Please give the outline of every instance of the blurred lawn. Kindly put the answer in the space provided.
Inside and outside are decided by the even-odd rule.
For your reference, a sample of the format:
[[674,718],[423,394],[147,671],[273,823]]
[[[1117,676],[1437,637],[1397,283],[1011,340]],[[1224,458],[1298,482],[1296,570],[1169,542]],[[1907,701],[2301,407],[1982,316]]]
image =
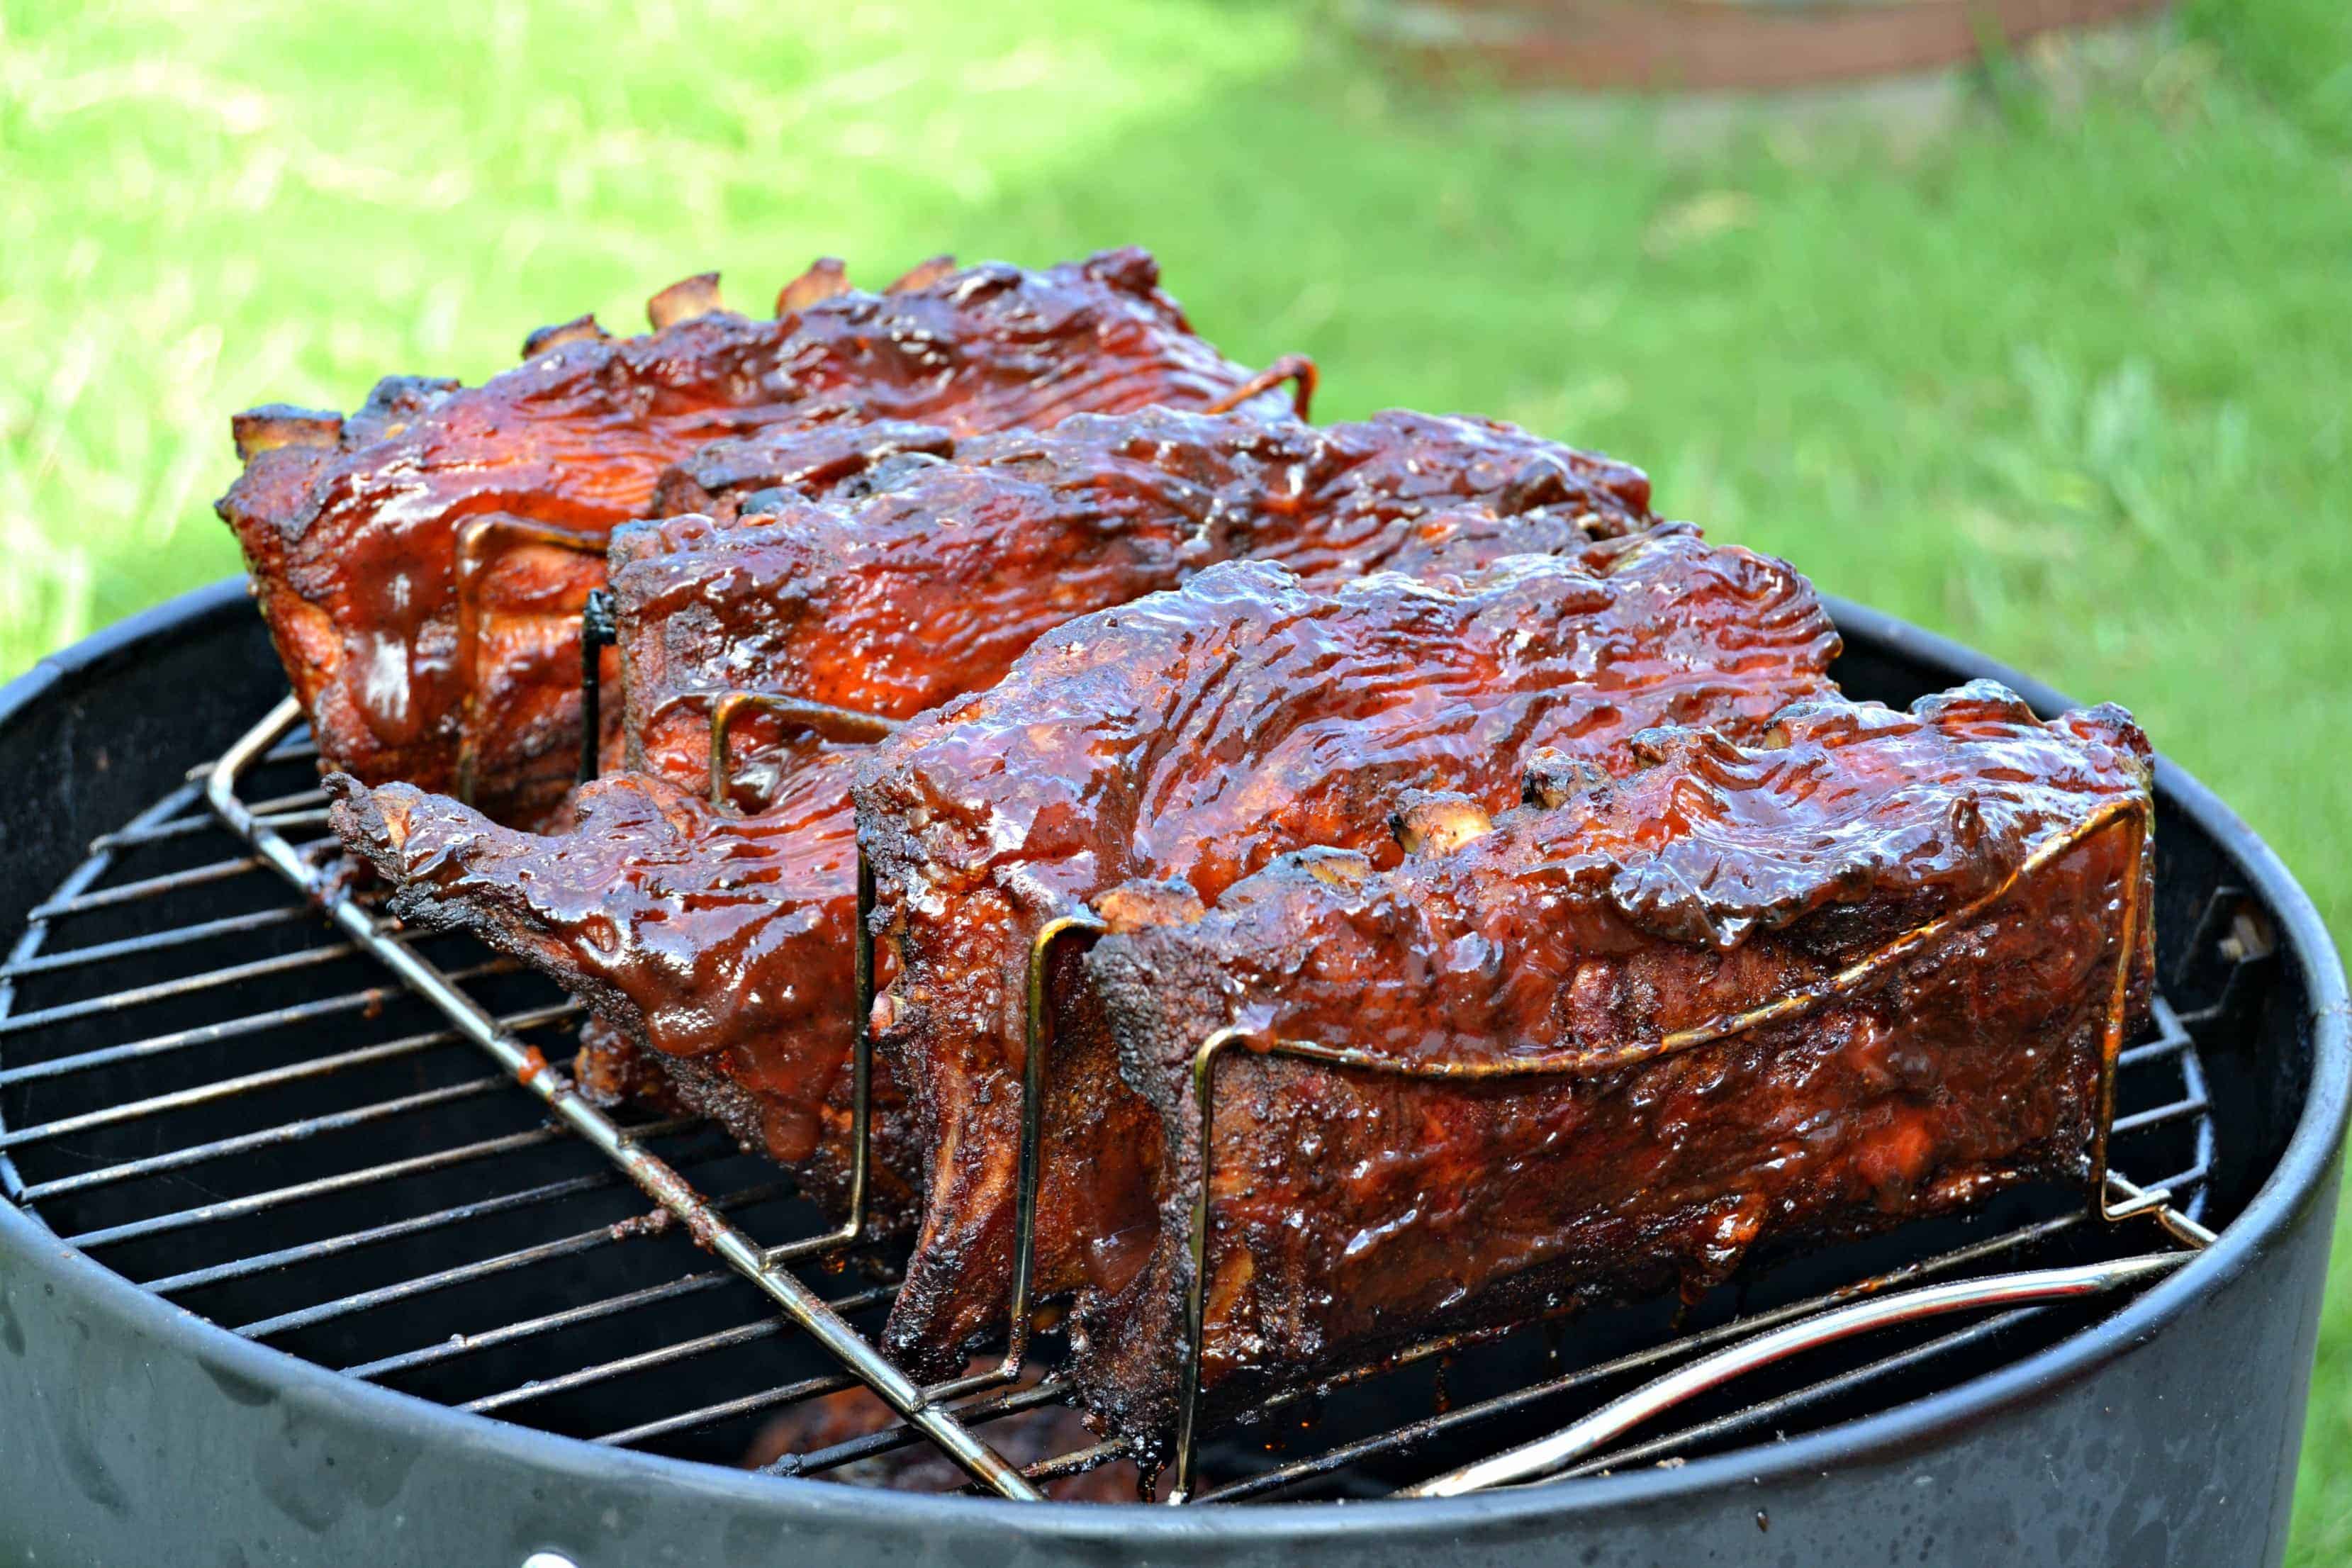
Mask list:
[[[716,264],[749,309],[817,253],[841,253],[873,285],[934,251],[1042,262],[1114,242],[1150,245],[1202,327],[1244,361],[1298,348],[1320,359],[1329,416],[1401,404],[1487,412],[1645,463],[1665,510],[1801,563],[1816,579],[2137,712],[2162,746],[2224,793],[2305,877],[2339,935],[2352,934],[2352,801],[2334,759],[2352,737],[2352,22],[2335,0],[2197,0],[2175,31],[2048,69],[1993,68],[1946,114],[1921,106],[1757,119],[1444,98],[1401,87],[1347,49],[1333,21],[1276,5],[1030,4],[1017,29],[950,0],[853,6],[472,4],[54,6],[0,0],[0,674],[125,613],[237,565],[208,503],[232,475],[226,415],[263,399],[351,407],[389,370],[482,376],[511,362],[525,329],[593,307],[622,327],[655,287]],[[2321,1355],[2293,1561],[2352,1560],[2352,1245],[2346,1246]]]

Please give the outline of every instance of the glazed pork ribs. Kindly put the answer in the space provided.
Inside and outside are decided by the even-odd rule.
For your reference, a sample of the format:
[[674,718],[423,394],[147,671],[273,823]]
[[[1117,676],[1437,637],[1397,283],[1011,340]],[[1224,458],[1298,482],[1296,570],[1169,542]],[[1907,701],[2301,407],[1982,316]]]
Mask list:
[[[590,1080],[640,1098],[652,1077],[675,1097],[795,1171],[803,1192],[830,1215],[845,1214],[852,1159],[854,979],[849,942],[856,912],[856,844],[847,802],[853,755],[837,752],[805,765],[767,810],[748,818],[714,809],[701,794],[643,773],[607,776],[577,790],[568,831],[546,835],[497,826],[460,803],[401,784],[365,788],[345,775],[331,776],[335,828],[347,847],[367,858],[393,886],[392,910],[415,924],[466,931],[554,977],[592,1008],[598,1035],[583,1047]],[[885,1074],[873,1086],[872,1199],[878,1229],[894,1228],[911,1212],[900,1098]]]
[[[1184,588],[1071,623],[1038,641],[1001,683],[925,715],[870,752],[858,774],[858,832],[877,879],[877,1044],[914,1109],[927,1206],[915,1254],[887,1331],[887,1347],[911,1365],[940,1372],[1004,1324],[1012,1268],[1028,952],[1049,921],[1136,902],[1196,911],[1277,856],[1310,846],[1392,864],[1405,842],[1439,844],[1517,801],[1530,758],[1610,775],[1633,769],[1637,734],[1657,724],[1698,721],[1748,736],[1790,701],[1825,694],[1837,637],[1809,584],[1788,567],[1671,525],[1552,557],[1514,556],[1472,574],[1416,581],[1387,573],[1321,589],[1269,563],[1228,563],[1198,575]],[[1154,1220],[1142,1160],[1156,1136],[1148,1106],[1120,1087],[1105,1052],[1055,1056],[1037,1226],[1036,1286],[1045,1294],[1121,1285],[1150,1253]]]
[[[1113,928],[1076,967],[1074,1008],[1098,1019],[1075,1043],[1116,1057],[1116,1074],[1151,1105],[1140,1193],[1097,1201],[1147,1215],[1141,1260],[1088,1292],[1077,1309],[1078,1375],[1087,1403],[1113,1430],[1165,1436],[1186,1362],[1192,1204],[1208,1161],[1204,1415],[1210,1418],[1422,1338],[1723,1276],[1759,1243],[1822,1242],[1952,1207],[2024,1178],[2082,1181],[2100,1114],[2101,1068],[2147,1006],[2150,971],[2149,751],[2121,710],[2098,708],[2044,724],[2006,689],[1981,682],[1900,711],[1834,701],[1796,706],[1746,744],[1707,730],[1661,730],[1636,742],[1637,770],[1614,782],[1538,767],[1529,805],[1454,848],[1380,869],[1374,858],[1320,852],[1279,859],[1201,910],[1147,884],[1097,900]],[[1453,1064],[1525,1076],[1433,1079],[1246,1049],[1286,1040],[1353,1049],[1401,1068]],[[1196,1053],[1229,1026],[1244,1037],[1216,1058],[1208,1147],[1192,1083]],[[1057,1059],[1057,1083],[1108,1070]],[[1787,1013],[1742,1023],[1743,1013],[1795,999]]]
[[[761,808],[743,816],[707,800],[710,700],[729,688],[782,694],[898,720],[1001,677],[1041,631],[1176,582],[1205,560],[1245,547],[1279,548],[1309,559],[1398,562],[1433,570],[1507,551],[1589,547],[1592,539],[1650,525],[1640,473],[1482,422],[1402,417],[1328,431],[1157,411],[1130,419],[1076,419],[1075,433],[931,445],[939,458],[894,472],[885,454],[917,449],[907,426],[873,426],[864,449],[834,432],[766,445],[795,474],[833,473],[835,492],[722,524],[700,515],[621,529],[612,549],[635,767],[579,789],[569,830],[543,835],[501,827],[460,803],[404,785],[339,789],[338,831],[389,879],[404,918],[468,930],[561,980],[590,1002],[600,1024],[589,1077],[620,1083],[651,1064],[741,1139],[802,1171],[819,1203],[836,1205],[848,1168],[856,848],[847,771],[858,748],[825,735],[782,735],[735,772],[736,797]],[[885,1225],[916,1170],[887,1063],[874,1080],[877,1195]],[[1298,458],[1319,452],[1318,488],[1300,500]],[[1181,478],[1179,461],[1213,465],[1222,489]],[[1439,495],[1478,503],[1463,511],[1431,510]],[[1242,489],[1239,471],[1256,476],[1271,501]]]
[[[974,436],[898,423],[761,437],[759,465],[727,459],[740,488],[703,498],[720,511],[628,527],[615,533],[611,565],[626,694],[627,764],[705,788],[713,706],[737,689],[898,720],[996,680],[1037,636],[1076,616],[1177,585],[1202,568],[1236,556],[1279,561],[1318,581],[1386,569],[1417,575],[1469,569],[1505,554],[1570,552],[1653,525],[1647,479],[1639,470],[1486,421],[1398,413],[1328,426],[1156,409],[1129,416],[1076,415],[1051,430]],[[729,731],[737,800],[756,807],[816,743],[804,724],[750,710]]]
[[1193,334],[1144,252],[1125,249],[1041,271],[929,264],[879,295],[848,289],[837,263],[822,263],[783,290],[774,321],[752,320],[720,308],[715,275],[685,281],[653,299],[650,335],[614,342],[589,317],[531,335],[523,364],[471,389],[443,379],[391,378],[350,418],[278,406],[250,411],[234,423],[245,472],[217,505],[238,536],[278,651],[315,727],[324,764],[376,783],[396,778],[475,798],[500,819],[526,821],[562,797],[579,743],[577,618],[585,592],[604,581],[603,539],[615,523],[645,514],[665,468],[710,442],[775,428],[909,417],[964,431],[1051,424],[1074,410],[1223,405],[1238,398],[1272,416],[1288,405]]

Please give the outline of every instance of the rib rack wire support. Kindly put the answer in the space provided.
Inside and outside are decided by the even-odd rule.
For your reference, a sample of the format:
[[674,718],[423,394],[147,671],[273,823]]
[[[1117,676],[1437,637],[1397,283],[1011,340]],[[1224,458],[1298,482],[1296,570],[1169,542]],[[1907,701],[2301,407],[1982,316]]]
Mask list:
[[[1198,1488],[1199,1413],[1202,1379],[1217,1062],[1233,1047],[1345,1068],[1432,1080],[1581,1076],[1619,1069],[1798,1018],[1874,984],[1902,962],[1995,907],[2022,881],[2104,831],[2129,834],[2128,866],[2141,862],[2152,831],[2150,805],[2137,795],[2110,802],[2036,849],[1989,892],[1889,942],[1814,986],[1759,1006],[1613,1051],[1570,1050],[1466,1060],[1412,1061],[1306,1040],[1266,1037],[1234,1025],[1210,1033],[1194,1053],[1191,1073],[1202,1155],[1190,1223],[1185,1359],[1181,1376],[1171,1502],[1188,1502]],[[2136,1256],[2086,1268],[2021,1272],[1889,1295],[1823,1311],[1702,1359],[1628,1394],[1557,1435],[1422,1484],[1410,1495],[1452,1495],[1546,1479],[1672,1405],[1778,1361],[1864,1332],[1959,1310],[2080,1298],[2147,1283],[2186,1260],[2188,1252]],[[2115,974],[2104,1022],[2085,1188],[2089,1214],[2110,1226],[2136,1216],[2152,1216],[2171,1238],[2192,1252],[2214,1240],[2213,1233],[2171,1206],[2165,1188],[2143,1191],[2108,1169],[2118,1072],[2128,1031],[2130,976],[2145,912],[2141,878],[2125,885]],[[1034,937],[1029,955],[1018,1223],[1009,1372],[1016,1370],[1030,1306],[1046,1057],[1050,1054],[1050,964],[1053,947],[1065,937],[1101,932],[1101,921],[1081,912],[1051,920]]]
[[566,1075],[495,1021],[433,965],[394,941],[376,917],[305,863],[289,842],[247,806],[236,793],[239,777],[301,720],[301,708],[289,697],[221,757],[205,778],[205,793],[214,813],[350,940],[446,1017],[457,1033],[480,1048],[541,1100],[558,1121],[590,1143],[738,1274],[762,1291],[789,1319],[938,1447],[978,1483],[1008,1499],[1034,1501],[1042,1496],[1022,1473],[938,1403],[940,1394],[916,1384],[799,1279],[778,1266],[777,1256],[726,1219],[671,1166],[633,1140],[574,1089]]

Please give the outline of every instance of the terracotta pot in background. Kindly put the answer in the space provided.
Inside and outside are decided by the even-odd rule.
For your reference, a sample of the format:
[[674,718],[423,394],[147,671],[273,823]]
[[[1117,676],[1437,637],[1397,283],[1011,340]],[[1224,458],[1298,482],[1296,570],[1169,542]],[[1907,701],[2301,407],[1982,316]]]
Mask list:
[[1654,90],[1766,89],[1799,87],[1937,69],[1974,60],[1995,40],[2011,45],[2047,30],[2091,26],[2158,12],[2168,0],[1391,0],[1372,14],[1372,26],[1395,43],[1433,60],[1475,58],[1513,85]]

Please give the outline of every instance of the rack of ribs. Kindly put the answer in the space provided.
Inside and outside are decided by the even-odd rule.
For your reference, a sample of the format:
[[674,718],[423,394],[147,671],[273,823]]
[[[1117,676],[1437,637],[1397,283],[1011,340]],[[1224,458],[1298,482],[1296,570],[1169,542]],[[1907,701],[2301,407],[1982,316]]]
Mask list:
[[[893,424],[759,437],[760,464],[729,463],[739,488],[701,497],[719,511],[627,527],[614,535],[612,575],[626,700],[627,765],[707,788],[712,703],[729,690],[755,690],[899,720],[995,680],[1038,635],[1076,616],[1176,585],[1206,566],[1235,557],[1279,561],[1318,581],[1389,569],[1417,575],[1469,569],[1505,554],[1571,551],[1654,524],[1642,471],[1488,421],[1394,412],[1333,426],[1153,409],[1129,416],[1075,415],[1049,431],[959,437],[945,429]],[[732,726],[737,800],[755,806],[814,742],[756,712]]]
[[531,821],[562,797],[580,746],[578,614],[586,593],[604,580],[603,539],[616,523],[644,515],[667,468],[713,441],[880,418],[919,420],[962,432],[1051,424],[1073,411],[1230,405],[1278,415],[1287,401],[1192,333],[1148,254],[1129,248],[1043,270],[928,263],[879,295],[850,289],[837,262],[822,262],[782,291],[775,320],[753,320],[722,309],[714,274],[687,280],[653,298],[649,335],[614,341],[589,316],[531,334],[522,364],[472,389],[431,377],[391,377],[350,417],[274,405],[237,416],[234,427],[245,471],[217,506],[237,534],[277,648],[316,731],[324,765],[374,782],[399,779],[473,797],[499,820]]
[[[1507,558],[1479,573],[1418,582],[1386,574],[1320,589],[1268,563],[1233,563],[1199,574],[1185,588],[1076,621],[1040,639],[994,687],[947,703],[871,750],[859,771],[856,826],[876,881],[876,1044],[911,1105],[926,1205],[915,1252],[886,1332],[886,1349],[915,1368],[940,1371],[1005,1325],[1013,1271],[1029,949],[1050,921],[1135,903],[1195,912],[1282,854],[1309,847],[1390,866],[1403,853],[1395,837],[1440,846],[1519,799],[1525,767],[1539,755],[1609,776],[1633,771],[1643,731],[1687,722],[1748,738],[1791,701],[1826,695],[1838,638],[1809,584],[1786,565],[1669,525],[1553,557]],[[1122,1287],[1151,1253],[1150,1108],[1123,1087],[1108,1052],[1056,1048],[1036,1208],[1035,1288],[1041,1295]],[[1066,1041],[1100,1029],[1083,1016],[1056,1023]]]
[[[2004,689],[1980,682],[1898,711],[1832,700],[1796,705],[1745,744],[1717,731],[1671,727],[1635,739],[1621,777],[1541,762],[1526,783],[1533,804],[1469,826],[1452,848],[1405,855],[1319,850],[1279,858],[1202,905],[1144,883],[1096,899],[1111,929],[1069,973],[1067,1048],[1108,1055],[1116,1066],[1056,1059],[1055,1084],[1112,1075],[1148,1103],[1138,1158],[1102,1173],[1137,1185],[1094,1205],[1147,1216],[1136,1260],[1087,1289],[1076,1307],[1077,1375],[1089,1407],[1112,1429],[1162,1440],[1173,1426],[1187,1361],[1193,1211],[1208,1159],[1203,1420],[1439,1330],[1461,1332],[1603,1299],[1720,1280],[1757,1245],[1833,1240],[1953,1207],[2023,1179],[2082,1180],[2102,1121],[2102,1065],[2146,1008],[2150,973],[2149,749],[2126,713],[2107,706],[2042,722]],[[1213,1062],[1212,1139],[1203,1150],[1194,1059],[1217,1030],[1242,1036]],[[1281,1055],[1289,1041],[1354,1050],[1391,1071]]]
[[[821,736],[778,736],[736,773],[737,795],[761,808],[743,816],[707,800],[710,700],[730,688],[789,695],[898,720],[1001,678],[1037,635],[1087,612],[1171,585],[1221,555],[1258,549],[1351,577],[1368,562],[1436,574],[1534,550],[1575,551],[1654,524],[1640,472],[1485,422],[1401,415],[1330,429],[1156,411],[1127,418],[1075,418],[1050,434],[929,440],[930,461],[894,463],[917,442],[905,426],[875,426],[866,447],[834,438],[769,440],[770,479],[803,475],[730,524],[695,515],[617,531],[612,553],[633,766],[578,790],[569,831],[538,834],[503,828],[457,802],[408,786],[338,784],[337,830],[391,879],[404,918],[467,930],[557,976],[595,1008],[603,1047],[589,1061],[601,1079],[626,1079],[643,1068],[612,1042],[640,1046],[686,1098],[803,1173],[811,1195],[837,1211],[848,1168],[856,839],[846,771],[858,749]],[[877,1216],[887,1227],[920,1169],[887,1063],[873,1086]]]

